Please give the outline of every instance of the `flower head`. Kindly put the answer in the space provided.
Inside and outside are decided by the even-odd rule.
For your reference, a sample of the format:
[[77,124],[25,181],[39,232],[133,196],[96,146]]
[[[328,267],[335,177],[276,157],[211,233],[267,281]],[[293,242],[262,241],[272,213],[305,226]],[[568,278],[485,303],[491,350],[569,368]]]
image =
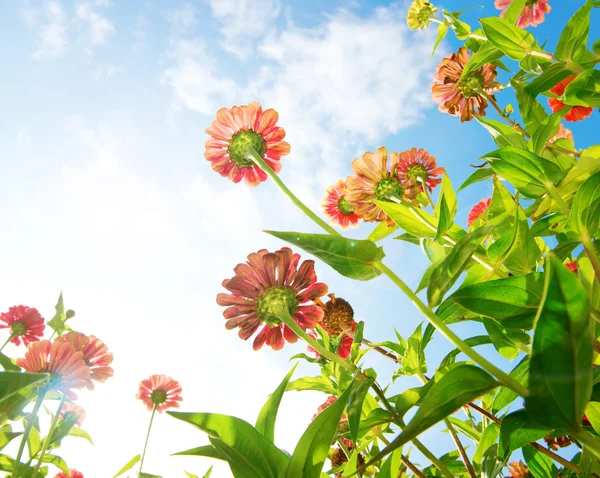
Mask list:
[[321,297],[328,292],[327,284],[317,282],[313,260],[305,260],[298,266],[300,258],[299,254],[294,254],[289,248],[285,247],[273,253],[263,250],[250,254],[246,263],[239,264],[234,268],[235,276],[223,281],[223,285],[231,294],[221,293],[217,295],[217,304],[228,307],[223,313],[227,329],[239,328],[238,336],[246,341],[259,329],[253,344],[254,350],[259,350],[265,343],[274,350],[280,350],[284,345],[284,339],[291,343],[297,342],[298,336],[278,318],[282,311],[286,311],[303,330],[312,329],[323,318],[323,311],[316,305],[306,303]]
[[[529,26],[537,27],[539,24],[543,23],[545,14],[550,12],[551,8],[549,4],[549,0],[527,0],[525,5],[517,22],[517,26],[520,28],[525,28]],[[495,7],[502,11],[500,15],[503,17],[512,0],[495,0]]]
[[413,199],[418,192],[413,183],[402,184],[398,175],[397,168],[399,161],[398,153],[392,153],[389,158],[386,147],[380,147],[376,153],[366,152],[362,157],[353,160],[352,167],[355,174],[347,178],[347,190],[345,198],[354,206],[354,212],[365,221],[370,222],[388,220],[387,215],[372,200],[388,200],[395,197]]
[[[323,404],[318,407],[317,412],[313,415],[312,420],[314,421],[317,416],[319,415],[326,409],[336,402],[338,398],[335,396],[329,396]],[[348,421],[346,414],[344,413],[341,418],[340,421],[340,426],[347,424],[347,419]]]
[[91,390],[95,387],[92,381],[103,382],[108,378],[113,377],[114,371],[110,365],[113,360],[112,354],[108,352],[107,346],[100,340],[94,336],[87,336],[78,332],[69,332],[55,340],[59,342],[68,342],[78,351],[82,352],[85,363],[90,367],[91,373],[87,388]]
[[570,141],[570,142],[574,144],[574,139],[572,131],[564,127],[564,126],[561,122],[559,125],[559,129],[556,135],[549,140],[550,143],[554,143],[560,139],[566,139]]
[[565,263],[565,265],[571,272],[576,273],[578,272],[578,264],[576,260],[573,260],[573,261]]
[[48,388],[62,391],[68,397],[72,399],[76,398],[76,394],[71,390],[85,387],[89,381],[91,371],[83,359],[83,353],[77,350],[69,343],[56,341],[42,340],[29,345],[24,357],[16,360],[16,364],[28,372],[35,373],[47,373],[51,375]]
[[491,203],[491,199],[483,199],[477,204],[472,208],[468,216],[467,223],[468,227],[486,212],[489,207]]
[[511,478],[526,478],[531,476],[529,470],[525,464],[521,461],[517,462],[513,462],[509,464],[509,471],[511,474]]
[[277,174],[281,169],[280,158],[290,153],[290,145],[282,139],[286,136],[285,130],[277,125],[278,114],[274,109],[263,110],[259,103],[253,102],[248,105],[220,109],[217,113],[217,117],[205,132],[211,137],[206,143],[205,158],[212,163],[212,169],[237,184],[243,177],[248,185],[255,186],[267,179],[266,173],[247,157],[247,149],[250,145]]
[[[341,298],[336,298],[334,294],[329,294],[330,300],[324,304],[319,298],[314,301],[322,310],[324,314],[321,325],[325,332],[331,336],[338,339],[337,354],[342,358],[346,359],[350,354],[352,345],[354,341],[352,334],[356,327],[356,323],[354,320],[354,312],[350,304],[345,300]],[[308,350],[319,358],[319,353],[309,345]],[[316,334],[311,334],[312,338],[316,338]]]
[[432,5],[429,1],[423,0],[414,0],[409,9],[407,16],[407,24],[411,30],[421,30],[427,28],[438,9]]
[[37,309],[21,305],[10,307],[8,312],[0,314],[0,329],[9,328],[12,336],[11,343],[19,346],[21,342],[26,346],[33,342],[40,340],[43,335],[45,327],[44,321]]
[[84,475],[80,472],[74,469],[70,469],[69,473],[68,475],[62,471],[55,475],[55,478],[84,478]]
[[441,183],[441,179],[437,177],[445,172],[443,168],[437,166],[435,158],[423,149],[412,148],[412,149],[400,153],[400,158],[397,167],[398,175],[403,183],[407,181],[420,184],[421,190],[425,183],[430,191]]
[[486,95],[491,95],[498,84],[495,80],[497,75],[496,68],[493,64],[489,63],[476,70],[470,72],[460,81],[462,73],[471,56],[465,47],[460,47],[458,52],[447,56],[438,64],[432,88],[433,100],[439,104],[439,110],[460,117],[461,122],[469,121],[475,116],[484,116],[487,105]]
[[[577,106],[572,106],[568,113],[564,117],[565,121],[570,122],[574,122],[583,120],[592,114],[593,110],[593,107]],[[553,93],[560,97],[563,95],[566,88],[577,76],[572,75],[560,82],[550,90]],[[548,101],[553,112],[556,112],[567,106],[567,105],[558,98],[549,98]]]
[[159,413],[169,408],[178,408],[179,404],[182,400],[181,394],[182,388],[178,382],[169,376],[154,374],[147,379],[140,381],[139,390],[136,398],[141,399],[150,411],[155,408]]
[[345,197],[347,186],[345,180],[340,180],[327,188],[325,198],[323,199],[322,206],[326,215],[332,223],[337,225],[345,231],[349,227],[357,227],[361,218],[354,212],[354,207]]
[[80,427],[85,419],[86,414],[84,409],[78,405],[72,402],[66,402],[62,408],[60,416],[63,420],[71,416],[76,416],[78,419],[76,423],[76,426]]
[[566,436],[561,436],[553,438],[545,437],[544,436],[544,440],[549,448],[556,450],[569,446],[573,443],[569,437],[565,435]]

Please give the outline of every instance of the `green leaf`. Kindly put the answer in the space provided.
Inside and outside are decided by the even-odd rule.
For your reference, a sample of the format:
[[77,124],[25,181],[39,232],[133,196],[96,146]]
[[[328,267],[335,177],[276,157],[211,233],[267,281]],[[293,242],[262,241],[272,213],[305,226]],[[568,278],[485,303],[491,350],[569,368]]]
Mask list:
[[203,478],[209,478],[212,472],[213,468],[213,466],[211,466],[207,471],[204,476]]
[[589,319],[589,300],[586,292],[576,276],[567,269],[554,255],[550,254],[546,260],[544,294],[536,317],[529,376],[529,395],[526,399],[526,408],[531,418],[551,428],[565,428],[570,431],[581,429],[581,419],[592,390],[591,371],[593,350]]
[[457,210],[457,198],[447,174],[444,174],[442,181],[440,194],[438,203],[435,208],[435,214],[439,219],[436,235],[434,239],[438,241],[442,238],[445,233],[451,229],[454,224],[454,220]]
[[458,19],[459,13],[451,13],[443,9],[443,16],[446,24],[451,28],[452,28],[456,36],[460,40],[466,40],[471,32],[471,27],[466,23]]
[[396,231],[399,228],[394,224],[388,225],[387,221],[380,221],[377,225],[369,235],[366,240],[373,242],[377,242],[387,237]]
[[478,169],[468,177],[458,189],[457,192],[459,192],[469,186],[478,182],[483,181],[487,179],[492,177],[494,173],[491,168],[481,168],[483,169]]
[[131,470],[141,459],[141,455],[137,454],[139,455],[134,456],[129,462],[114,475],[114,478],[116,478],[126,473],[126,472]]
[[397,415],[401,418],[413,407],[417,405],[421,400],[430,386],[427,385],[425,386],[408,389],[403,392],[396,397],[395,404]]
[[483,455],[491,446],[495,444],[500,432],[500,427],[494,423],[490,423],[484,430],[481,435],[481,438],[474,453],[473,458],[473,463],[481,464]]
[[556,184],[564,175],[559,166],[552,162],[544,158],[527,151],[512,146],[508,146],[488,154],[481,159],[486,160],[495,173],[511,182],[518,191],[525,196],[531,198],[536,198],[547,193],[547,186]]
[[394,222],[397,226],[406,232],[420,238],[434,238],[437,228],[437,218],[426,212],[420,209],[415,209],[404,203],[394,203],[383,201],[375,201],[375,204],[383,210]]
[[523,88],[526,94],[533,98],[542,93],[546,92],[571,75],[573,73],[562,63],[554,63],[545,69],[543,73],[535,78]]
[[509,22],[511,24],[516,24],[521,14],[523,8],[526,4],[528,0],[513,0],[507,8],[503,17],[505,21]]
[[461,75],[460,81],[464,80],[470,72],[478,70],[486,64],[494,62],[504,56],[504,53],[489,42],[482,45],[477,52],[473,55],[465,66]]
[[536,449],[531,446],[527,445],[522,450],[527,466],[534,478],[553,478],[557,476],[558,472],[551,459]]
[[407,341],[407,348],[404,355],[401,359],[402,373],[411,376],[417,374],[423,374],[427,372],[427,369],[424,352],[425,345],[423,341],[422,324],[419,324],[411,336]]
[[528,32],[513,25],[507,20],[497,17],[489,17],[491,18],[479,19],[488,41],[497,48],[501,50],[510,58],[516,60],[521,60],[529,53],[534,50],[535,40],[533,36]]
[[347,401],[354,388],[353,382],[346,390],[343,395],[314,419],[302,436],[295,449],[291,459],[285,476],[288,478],[320,478],[322,469],[332,442],[336,432]]
[[203,446],[197,447],[180,452],[174,453],[173,456],[200,456],[212,458],[221,460],[226,461],[226,459],[214,446],[210,445]]
[[600,403],[592,401],[586,406],[585,414],[587,418],[591,424],[593,428],[597,434],[600,429]]
[[563,31],[559,39],[556,49],[555,55],[556,59],[561,61],[572,60],[576,62],[580,61],[585,54],[590,30],[590,16],[591,10],[594,4],[594,0],[587,0],[585,4],[574,14]]
[[525,333],[519,330],[513,330],[504,328],[497,322],[491,319],[484,319],[483,321],[484,325],[495,348],[502,356],[508,359],[514,359],[522,349],[522,347],[526,347],[530,341],[530,337]]
[[69,435],[71,430],[75,427],[79,419],[78,415],[72,414],[68,414],[62,419],[61,419],[52,436],[50,443],[50,448],[55,448],[60,446],[62,439]]
[[548,115],[545,109],[536,99],[537,93],[532,93],[533,85],[537,79],[530,84],[526,86],[513,78],[510,83],[514,88],[520,113],[525,123],[527,131],[531,134],[535,131]]
[[[490,134],[495,143],[501,148],[507,146],[513,146],[521,148],[526,148],[527,143],[522,134],[518,132],[512,127],[498,121],[476,116],[475,118]],[[492,175],[493,171],[488,174]],[[462,185],[459,190],[464,187]]]
[[546,118],[533,134],[529,146],[530,151],[539,156],[542,154],[549,140],[557,134],[561,122],[567,111],[565,108],[551,115]]
[[264,405],[259,414],[256,423],[256,429],[272,443],[274,443],[274,433],[276,418],[281,400],[291,378],[297,366],[297,362],[283,380]]
[[0,366],[6,371],[16,372],[20,372],[21,368],[17,365],[16,364],[14,360],[1,353],[0,354]]
[[64,459],[58,456],[49,454],[45,454],[43,457],[42,462],[51,464],[58,468],[65,473],[69,474],[70,470],[67,464]]
[[56,312],[54,316],[47,324],[49,326],[60,336],[64,331],[71,329],[65,322],[71,317],[68,317],[64,307],[63,295],[61,290],[58,301],[55,307]]
[[372,241],[349,239],[343,237],[324,234],[308,234],[292,232],[265,231],[276,237],[296,246],[317,257],[330,266],[342,275],[348,278],[367,281],[376,277],[382,273],[373,265],[382,260],[385,255],[382,248],[377,246]]
[[39,385],[48,380],[49,374],[18,373],[14,372],[8,372],[0,372],[0,403],[10,397],[31,386]]
[[285,471],[289,462],[289,457],[276,447],[250,424],[238,418],[225,415],[206,413],[190,413],[169,411],[168,414],[178,419],[188,423],[208,434],[214,447],[228,457],[234,449],[237,462],[233,463],[228,459],[232,472],[235,465],[242,463],[248,471],[252,470],[257,476],[274,478],[283,477]]
[[392,453],[388,459],[383,463],[381,469],[377,475],[378,478],[397,478],[404,475],[400,475],[399,472],[402,462],[401,458],[402,456],[402,450],[398,449]]
[[534,442],[546,436],[552,429],[541,425],[531,419],[526,411],[522,409],[508,415],[503,419],[500,431],[499,450],[500,456],[508,458],[512,452],[532,442]]
[[437,48],[441,42],[446,36],[448,31],[448,26],[444,23],[442,23],[438,25],[438,30],[436,40],[433,47],[432,56],[433,57]]
[[[482,345],[486,345],[492,343],[491,338],[487,335],[482,335],[480,336],[476,336],[465,339],[464,342],[470,347],[474,347]],[[459,349],[454,349],[445,356],[440,363],[440,367],[442,366],[451,364],[455,362],[456,358],[461,352]]]
[[451,416],[447,418],[453,426],[459,431],[467,437],[476,443],[478,443],[481,438],[481,433],[476,429],[474,424],[470,421],[465,422],[455,417]]
[[590,69],[583,72],[574,79],[565,89],[564,94],[565,103],[569,105],[592,107],[600,107],[600,70]]
[[291,382],[287,386],[287,391],[295,390],[299,391],[308,390],[319,391],[327,394],[334,395],[337,393],[337,389],[329,378],[322,375],[315,377],[304,377]]
[[353,389],[348,399],[348,404],[347,408],[348,416],[348,422],[352,438],[355,443],[358,439],[358,435],[363,404],[370,388],[376,380],[372,377],[368,377],[361,373],[356,376]]
[[591,237],[599,237],[600,211],[600,172],[588,178],[578,190],[571,206],[571,214],[568,221],[568,228],[580,236],[588,235]]
[[[199,478],[199,476],[188,472],[184,470],[184,472],[188,478]],[[209,471],[209,477],[212,470],[212,465]]]
[[20,432],[2,431],[4,432],[0,432],[0,450],[1,450],[6,446],[14,439],[22,435],[24,433]]
[[92,438],[89,433],[85,431],[80,428],[72,428],[69,432],[69,436],[77,437],[78,438],[82,438],[86,440],[91,444],[94,445]]
[[[492,414],[495,415],[513,402],[518,396],[514,391],[507,387],[503,386],[499,387],[498,391],[494,397],[492,404]],[[528,383],[529,367],[529,358],[525,357],[513,369],[509,374],[513,378],[526,387]]]

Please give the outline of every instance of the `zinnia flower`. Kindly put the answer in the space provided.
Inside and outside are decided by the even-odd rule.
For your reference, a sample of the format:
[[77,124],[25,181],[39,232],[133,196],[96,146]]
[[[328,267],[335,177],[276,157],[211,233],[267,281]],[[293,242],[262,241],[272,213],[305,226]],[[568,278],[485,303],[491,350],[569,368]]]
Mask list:
[[419,183],[422,189],[425,183],[430,191],[441,183],[441,179],[436,178],[443,173],[444,169],[437,166],[435,158],[423,149],[412,148],[412,149],[400,153],[400,158],[397,167],[398,175],[402,182],[408,181],[412,183]]
[[322,206],[326,215],[332,223],[337,225],[345,231],[349,227],[357,227],[361,218],[354,212],[354,207],[345,197],[345,191],[347,187],[345,180],[340,180],[327,188],[325,198],[323,199]]
[[573,260],[573,261],[566,263],[565,264],[566,267],[574,273],[577,273],[578,271],[578,265],[576,260]]
[[[339,338],[340,334],[343,334],[339,343],[337,350],[337,354],[342,358],[347,358],[350,354],[352,345],[354,340],[352,335],[346,332],[354,332],[356,325],[354,318],[354,312],[350,304],[342,298],[336,298],[334,294],[329,294],[330,300],[324,304],[319,298],[314,301],[324,312],[321,326],[329,335]],[[308,350],[319,358],[319,353],[309,345]],[[312,338],[316,338],[316,334],[311,334]]]
[[[593,110],[593,107],[577,106],[571,106],[569,112],[564,117],[565,121],[570,122],[574,122],[583,120],[592,114]],[[566,88],[577,76],[572,75],[560,82],[550,90],[553,93],[560,97],[563,95]],[[548,101],[553,112],[556,112],[567,106],[567,105],[557,98],[549,98]]]
[[572,131],[564,127],[562,123],[559,124],[559,129],[556,135],[549,140],[550,143],[555,143],[557,140],[562,139],[566,139],[570,141],[574,144],[574,139]]
[[511,478],[526,478],[531,476],[529,470],[525,464],[521,461],[517,462],[513,462],[509,464],[509,471],[511,474]]
[[248,185],[255,186],[267,179],[266,173],[247,157],[246,147],[252,146],[261,158],[277,173],[281,170],[280,158],[290,153],[290,146],[287,142],[282,141],[286,134],[284,129],[277,126],[278,114],[274,109],[263,110],[257,102],[253,102],[248,105],[220,109],[217,113],[217,118],[205,132],[211,137],[206,143],[205,158],[212,163],[212,169],[237,184],[243,177]]
[[[548,0],[527,0],[525,5],[517,22],[517,26],[520,28],[525,28],[529,26],[537,27],[539,24],[543,23],[545,14],[550,12],[551,8],[548,4]],[[495,0],[495,8],[502,10],[500,16],[503,17],[512,0]]]
[[59,417],[64,420],[70,416],[77,416],[78,418],[77,423],[76,421],[76,426],[81,426],[85,418],[86,414],[84,409],[78,405],[72,402],[66,402],[63,406]]
[[491,203],[491,199],[483,199],[477,204],[472,208],[468,216],[467,223],[468,227],[470,227],[472,223],[476,221],[483,213],[487,211]]
[[87,388],[91,390],[95,388],[92,381],[103,382],[114,375],[114,371],[110,365],[113,360],[113,355],[109,353],[106,345],[100,340],[94,336],[87,336],[78,332],[70,332],[58,338],[55,341],[62,342],[68,342],[77,350],[83,352],[83,358],[85,362],[91,370],[90,380],[88,380]]
[[428,27],[431,21],[438,9],[429,2],[425,0],[414,0],[409,9],[407,17],[407,24],[411,30],[421,30]]
[[35,373],[49,373],[51,377],[47,389],[61,390],[69,399],[76,399],[76,394],[71,390],[85,387],[89,381],[91,371],[84,361],[82,352],[78,351],[69,343],[56,341],[42,340],[29,345],[24,357],[16,360],[16,364],[28,372]]
[[169,408],[178,408],[179,404],[182,400],[181,394],[182,388],[178,382],[169,376],[156,374],[149,377],[149,378],[140,382],[138,393],[136,397],[144,403],[151,412],[155,407],[158,412],[162,412]]
[[246,341],[260,328],[253,344],[254,350],[259,350],[265,343],[274,350],[280,350],[284,345],[284,339],[293,344],[298,338],[295,333],[282,322],[278,315],[282,309],[287,310],[294,320],[303,330],[312,329],[323,318],[323,310],[316,305],[305,303],[321,297],[327,293],[327,285],[317,282],[313,260],[303,261],[298,268],[300,254],[294,254],[289,248],[285,247],[273,253],[263,250],[250,254],[246,263],[239,264],[234,268],[235,276],[230,279],[224,280],[222,284],[232,294],[220,293],[217,297],[217,304],[228,307],[223,314],[226,320],[226,328],[230,330],[239,327],[238,336]]
[[21,305],[10,307],[8,312],[0,314],[0,321],[5,323],[0,325],[0,329],[9,328],[13,337],[10,341],[17,346],[22,342],[26,346],[33,342],[38,341],[43,335],[45,327],[44,320],[36,309]]
[[84,478],[84,475],[80,472],[74,469],[70,469],[70,471],[68,475],[61,471],[56,476],[55,474],[55,478]]
[[417,191],[413,184],[406,183],[402,184],[398,175],[397,168],[399,161],[398,153],[393,152],[388,160],[388,153],[386,147],[379,147],[376,153],[366,152],[361,158],[353,159],[352,166],[355,175],[346,178],[347,190],[345,198],[355,207],[354,212],[365,221],[370,222],[387,220],[391,222],[383,210],[382,211],[372,200],[388,200],[392,197],[413,199],[416,195]]
[[462,73],[471,56],[466,47],[460,47],[458,52],[447,56],[438,64],[432,88],[433,100],[439,104],[439,110],[460,117],[461,122],[469,121],[475,116],[484,116],[487,105],[487,101],[483,93],[491,95],[498,85],[495,81],[497,74],[495,65],[489,63],[484,65],[480,69],[472,71],[459,83]]

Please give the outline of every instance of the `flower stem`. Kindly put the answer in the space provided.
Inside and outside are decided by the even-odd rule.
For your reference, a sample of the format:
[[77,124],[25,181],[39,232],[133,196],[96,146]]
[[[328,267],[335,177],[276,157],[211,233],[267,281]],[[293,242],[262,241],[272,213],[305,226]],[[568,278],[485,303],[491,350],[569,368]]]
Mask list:
[[284,194],[300,209],[312,220],[320,227],[330,234],[335,235],[341,235],[336,230],[320,218],[291,192],[279,177],[256,151],[252,146],[248,146],[246,151],[248,159],[252,161],[266,173],[275,183]]
[[12,331],[10,335],[4,344],[0,348],[0,352],[4,349],[7,344],[15,337],[15,333],[13,332]]
[[37,464],[31,478],[35,478],[37,475],[41,466],[44,457],[57,425],[59,417],[66,399],[66,395],[63,394],[60,402],[52,421],[46,438],[41,449]]
[[45,387],[41,387],[38,392],[38,393],[34,407],[29,417],[18,451],[17,456],[15,460],[15,464],[13,468],[13,476],[17,478],[21,460],[25,445],[27,441],[32,428],[36,417],[40,409],[44,399],[47,391]]
[[142,473],[143,465],[146,453],[148,443],[151,430],[153,421],[156,411],[157,405],[155,404],[153,408],[146,437],[142,455],[140,463],[140,469],[139,474],[141,475]]
[[527,389],[520,383],[512,377],[498,368],[474,350],[463,341],[428,307],[419,298],[396,274],[381,262],[378,261],[372,264],[394,282],[407,296],[413,303],[425,316],[431,324],[457,348],[485,370],[500,381],[504,385],[523,397],[527,396]]

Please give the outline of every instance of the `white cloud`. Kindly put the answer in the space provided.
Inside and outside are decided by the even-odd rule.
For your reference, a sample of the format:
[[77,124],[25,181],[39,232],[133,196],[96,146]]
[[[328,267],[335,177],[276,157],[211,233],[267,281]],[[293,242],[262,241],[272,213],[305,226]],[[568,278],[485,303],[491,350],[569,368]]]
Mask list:
[[279,0],[208,0],[210,4],[213,14],[222,24],[221,32],[223,36],[223,47],[228,51],[242,57],[249,55],[253,50],[254,40],[265,35],[280,12],[280,5]]
[[122,68],[118,66],[111,64],[97,64],[93,74],[94,79],[98,81],[109,79],[122,70]]
[[178,9],[168,12],[167,19],[173,28],[179,29],[186,30],[196,24],[196,17],[197,13],[195,8],[188,4]]
[[[87,53],[91,54],[91,48],[97,46],[105,44],[108,40],[109,36],[115,34],[116,30],[113,24],[90,3],[79,3],[76,8],[75,18],[80,27],[84,32],[88,44]],[[105,2],[96,2],[95,6],[100,6],[104,7],[109,4]]]
[[[62,57],[64,54],[68,44],[67,35],[67,20],[61,3],[54,1],[48,1],[44,6],[43,20],[40,26],[37,35],[37,48],[32,55],[32,58],[36,60],[50,60]],[[32,26],[37,25],[40,16],[31,9],[25,9],[23,13],[26,23]]]

